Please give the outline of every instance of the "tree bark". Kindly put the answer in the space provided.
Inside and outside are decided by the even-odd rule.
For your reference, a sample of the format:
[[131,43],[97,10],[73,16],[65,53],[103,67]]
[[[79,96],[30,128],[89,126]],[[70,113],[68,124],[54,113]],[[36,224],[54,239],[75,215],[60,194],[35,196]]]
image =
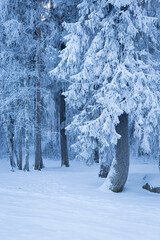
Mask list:
[[69,167],[68,151],[67,142],[67,137],[65,131],[66,112],[65,100],[65,96],[61,94],[63,93],[62,92],[61,90],[60,97],[60,133],[61,149],[61,166],[63,166],[63,165],[67,167]]
[[[25,41],[24,31],[26,31],[23,28],[23,39],[22,37],[23,42],[24,60],[24,79],[25,97],[25,104],[24,108],[25,112],[25,163],[23,169],[25,171],[29,171],[29,95],[28,82],[29,78],[27,66],[26,50]],[[22,155],[21,157],[22,151],[22,143],[20,139],[19,144],[19,148],[20,152],[19,153],[20,159],[20,164],[19,169],[23,168],[22,167]],[[20,15],[21,22],[23,23],[22,16]],[[20,133],[19,138],[22,138],[21,132]],[[19,130],[21,131],[21,129]]]
[[19,131],[19,156],[18,161],[19,159],[18,168],[20,170],[22,170],[22,129],[20,126]]
[[28,92],[27,79],[25,79],[25,82],[26,92],[27,90],[26,94],[25,109],[25,164],[23,170],[25,171],[29,171],[29,99]]
[[99,163],[99,153],[98,140],[96,139],[94,139],[95,144],[94,153],[94,161],[95,163]]
[[40,25],[41,21],[41,15],[40,11],[41,7],[41,0],[39,0],[38,13],[38,24],[37,31],[38,37],[37,56],[37,69],[36,88],[36,110],[35,108],[36,114],[35,118],[36,123],[35,124],[35,166],[35,170],[41,170],[43,167],[42,153],[41,142],[41,108],[40,110],[41,100],[40,86],[41,78],[41,29]]
[[121,192],[123,189],[126,182],[128,176],[129,166],[129,150],[128,131],[128,114],[124,113],[119,117],[119,123],[116,127],[116,129],[117,133],[121,135],[121,138],[119,139],[115,148],[115,158],[113,161],[110,172],[108,177],[109,185],[109,189],[113,191],[114,192]]

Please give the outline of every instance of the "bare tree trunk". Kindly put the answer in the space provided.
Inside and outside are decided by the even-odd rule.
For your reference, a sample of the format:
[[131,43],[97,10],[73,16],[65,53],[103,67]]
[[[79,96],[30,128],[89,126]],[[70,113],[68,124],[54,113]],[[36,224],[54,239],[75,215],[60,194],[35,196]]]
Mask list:
[[22,170],[22,129],[20,125],[19,132],[19,159],[18,157],[19,161],[18,166],[19,170]]
[[26,91],[26,95],[25,108],[25,164],[23,170],[25,171],[29,171],[29,101],[28,88],[27,79],[25,79],[24,83],[26,84],[24,84],[26,88],[27,93]]
[[67,142],[67,137],[65,131],[65,127],[66,113],[65,98],[63,94],[62,96],[62,92],[61,90],[60,97],[60,133],[61,149],[61,166],[66,165],[64,166],[69,167],[68,153]]
[[[23,170],[25,171],[29,171],[29,98],[28,81],[28,77],[26,73],[26,71],[27,67],[25,66],[24,79],[24,85],[26,93],[25,98],[25,162]],[[26,65],[26,50],[24,45],[25,64]],[[20,141],[20,148],[22,144]],[[19,134],[21,135],[22,133]],[[18,136],[20,137],[22,136]],[[21,152],[20,153],[21,155]]]
[[35,122],[36,120],[35,127],[35,166],[35,170],[41,170],[43,167],[42,153],[41,142],[41,111],[40,107],[41,101],[40,87],[41,75],[41,29],[40,25],[41,21],[41,15],[40,11],[41,7],[41,0],[37,0],[39,1],[38,14],[39,14],[38,19],[39,17],[37,33],[38,33],[38,37],[37,56],[37,69],[36,88],[36,107],[35,112],[36,110]]
[[[19,170],[22,170],[22,149],[21,149],[22,145],[20,148],[20,138],[21,136],[20,135],[21,127],[18,127],[18,139],[19,143],[18,148],[18,153],[17,150],[16,145],[16,141],[14,138],[14,151],[16,158],[17,162],[17,166]],[[20,152],[21,151],[21,154]]]
[[[24,79],[25,97],[25,104],[24,108],[25,114],[25,161],[23,169],[25,171],[29,171],[29,93],[28,84],[29,78],[28,73],[27,62],[26,53],[25,38],[25,34],[24,36],[25,31],[23,28],[23,35],[22,39],[23,43],[24,59]],[[22,134],[22,130],[20,127],[19,138],[19,150],[20,164],[19,169],[23,168],[22,167]],[[24,24],[23,19],[21,15],[19,15],[20,19],[21,19],[22,25]]]
[[17,166],[19,170],[19,158],[18,153],[16,147],[16,140],[14,138],[14,151],[17,163]]
[[98,143],[98,139],[94,139],[95,144],[94,153],[94,161],[95,163],[99,163],[99,150]]
[[116,129],[117,133],[121,135],[121,137],[118,141],[115,150],[116,151],[115,158],[112,163],[111,170],[110,170],[108,178],[107,177],[108,184],[107,184],[110,190],[111,190],[114,192],[121,192],[123,189],[126,182],[128,176],[129,166],[129,150],[128,131],[128,114],[124,113],[119,117],[119,123],[116,127]]

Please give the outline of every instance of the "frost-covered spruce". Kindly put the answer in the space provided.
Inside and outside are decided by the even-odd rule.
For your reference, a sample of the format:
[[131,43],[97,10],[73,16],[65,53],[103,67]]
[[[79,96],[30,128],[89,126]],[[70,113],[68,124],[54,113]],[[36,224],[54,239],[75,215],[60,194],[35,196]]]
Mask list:
[[77,154],[82,156],[86,160],[90,159],[92,155],[96,138],[101,152],[103,152],[106,146],[112,144],[116,145],[120,135],[116,130],[116,127],[119,122],[119,117],[125,112],[134,116],[135,122],[135,130],[134,135],[142,140],[142,147],[145,152],[150,152],[150,147],[149,143],[151,135],[157,126],[157,118],[159,110],[159,91],[158,87],[159,75],[158,67],[157,30],[157,18],[149,10],[149,4],[160,9],[159,1],[121,1],[112,0],[88,1],[84,0],[78,5],[80,17],[78,22],[71,24],[65,24],[68,31],[67,41],[67,46],[63,51],[61,56],[62,60],[55,71],[61,78],[69,80],[71,84],[66,94],[68,104],[80,111],[74,118],[72,123],[69,128],[72,132],[75,128],[79,135],[77,143],[75,147]]
[[[29,0],[24,1],[20,0],[10,1],[12,0],[7,0],[5,1],[0,1],[0,6],[1,20],[3,24],[1,30],[1,45],[0,57],[1,61],[0,68],[1,72],[0,79],[1,86],[3,86],[1,94],[1,110],[5,107],[6,125],[5,129],[10,129],[10,119],[12,119],[13,130],[6,134],[6,138],[10,137],[9,141],[13,142],[12,153],[13,157],[15,151],[17,159],[17,166],[22,170],[22,160],[21,156],[22,148],[19,132],[21,132],[22,128],[25,129],[25,161],[24,170],[29,170],[29,154],[30,126],[34,123],[33,114],[34,116],[33,102],[35,91],[33,91],[34,86],[39,73],[37,68],[38,64],[38,38],[37,29],[39,12],[38,7],[42,1],[36,2]],[[16,149],[18,139],[21,146],[19,149],[19,158]],[[38,126],[41,127],[40,121]],[[36,105],[40,105],[40,101],[39,103]],[[40,89],[37,90],[39,93]],[[38,144],[40,147],[40,142]]]

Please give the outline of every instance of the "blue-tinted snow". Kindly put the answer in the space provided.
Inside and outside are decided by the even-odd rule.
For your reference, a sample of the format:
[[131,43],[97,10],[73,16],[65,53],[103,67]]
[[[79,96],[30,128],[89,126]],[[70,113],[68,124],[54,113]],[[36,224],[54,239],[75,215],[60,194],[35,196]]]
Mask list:
[[131,165],[129,177],[124,192],[118,194],[102,190],[100,188],[104,180],[97,177],[98,166],[88,167],[81,163],[73,163],[70,168],[60,168],[59,162],[45,161],[46,168],[40,172],[32,170],[29,173],[17,171],[13,172],[9,171],[9,162],[4,161],[0,161],[0,239],[3,240],[63,240],[107,240],[159,240],[160,232],[160,195],[152,193],[142,189],[143,179],[146,174],[150,176],[158,174],[158,169],[156,165],[137,163]]

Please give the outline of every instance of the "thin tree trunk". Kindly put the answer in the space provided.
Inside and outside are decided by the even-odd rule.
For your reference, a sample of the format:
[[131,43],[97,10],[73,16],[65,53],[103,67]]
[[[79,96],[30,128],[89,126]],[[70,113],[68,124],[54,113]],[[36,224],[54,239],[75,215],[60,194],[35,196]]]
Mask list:
[[24,86],[25,85],[27,93],[26,94],[25,109],[25,164],[23,170],[25,171],[29,171],[29,101],[28,88],[27,79],[25,79],[24,84],[25,82]]
[[99,163],[99,153],[98,140],[96,139],[94,139],[95,144],[94,153],[94,161],[95,163]]
[[14,139],[14,151],[17,163],[17,166],[19,170],[19,158],[18,153],[16,147],[16,141]]
[[35,132],[35,170],[41,170],[43,167],[42,153],[41,142],[41,112],[40,108],[41,100],[40,88],[41,74],[41,29],[40,25],[41,21],[41,16],[40,12],[41,6],[41,0],[39,0],[39,4],[38,11],[39,9],[38,15],[39,13],[38,30],[37,28],[38,37],[37,56],[37,69],[36,88],[36,107],[35,112],[36,110],[36,114]]
[[21,170],[22,170],[22,129],[20,126],[19,131],[19,158],[18,169]]
[[126,182],[128,176],[129,166],[129,150],[128,131],[128,114],[124,113],[119,117],[119,123],[116,127],[116,129],[117,133],[121,135],[121,138],[119,139],[115,148],[116,155],[114,160],[113,160],[110,172],[107,180],[109,189],[113,191],[114,192],[121,192],[123,189]]
[[[24,108],[25,114],[25,163],[23,169],[25,171],[29,171],[29,95],[28,82],[29,78],[28,74],[26,52],[25,40],[24,31],[25,31],[23,28],[23,35],[22,39],[23,43],[24,59],[24,79],[25,97],[25,104]],[[19,150],[20,157],[20,167],[22,167],[22,144],[21,140],[22,136],[22,132],[21,131],[19,136],[20,140],[19,145],[20,151]],[[19,16],[21,20],[23,26],[23,19],[21,15],[19,15]]]
[[61,149],[61,166],[65,165],[63,166],[69,167],[68,153],[67,142],[67,137],[65,131],[65,127],[66,113],[65,98],[63,94],[62,96],[62,92],[61,90],[60,97],[60,133]]

